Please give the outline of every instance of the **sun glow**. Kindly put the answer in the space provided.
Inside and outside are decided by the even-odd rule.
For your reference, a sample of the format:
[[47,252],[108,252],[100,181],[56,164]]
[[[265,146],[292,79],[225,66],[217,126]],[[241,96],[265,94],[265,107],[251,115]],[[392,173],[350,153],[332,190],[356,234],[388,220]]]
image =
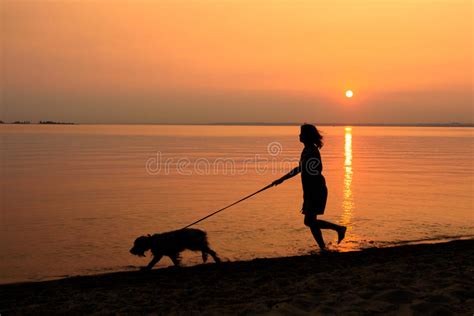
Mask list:
[[353,91],[351,90],[347,90],[345,93],[346,97],[348,98],[352,98],[353,94]]

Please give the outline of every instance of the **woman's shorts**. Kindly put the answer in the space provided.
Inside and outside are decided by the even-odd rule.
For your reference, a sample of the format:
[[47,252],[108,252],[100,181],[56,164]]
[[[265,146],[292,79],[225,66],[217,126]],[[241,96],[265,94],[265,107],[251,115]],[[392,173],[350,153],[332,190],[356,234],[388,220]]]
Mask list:
[[306,215],[320,215],[324,214],[325,209],[327,200],[327,188],[323,187],[317,192],[312,193],[311,195],[307,194],[304,195],[304,200],[302,208],[302,213]]

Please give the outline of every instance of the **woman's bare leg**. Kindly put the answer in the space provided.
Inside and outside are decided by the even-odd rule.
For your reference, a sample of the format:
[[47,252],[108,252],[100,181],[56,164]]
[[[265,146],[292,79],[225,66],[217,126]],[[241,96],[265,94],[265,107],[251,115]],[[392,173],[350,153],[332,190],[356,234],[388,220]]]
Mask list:
[[320,220],[316,219],[316,222],[319,227],[319,228],[324,229],[329,229],[333,230],[338,231],[340,230],[342,226],[328,222],[329,221]]
[[335,224],[322,220],[318,220],[316,215],[312,216],[305,215],[304,224],[310,228],[313,236],[321,249],[325,249],[325,243],[322,234],[321,229],[330,229],[336,231],[338,234],[338,244],[345,238],[346,228],[347,227]]
[[316,220],[316,216],[306,215],[305,214],[304,223],[305,225],[309,227],[314,238],[321,250],[325,249],[325,244],[320,227],[318,225]]
[[328,222],[323,220],[317,220],[316,218],[316,223],[320,229],[330,229],[336,231],[338,234],[338,243],[339,243],[344,239],[346,231],[346,227]]
[[310,227],[311,232],[313,236],[321,250],[324,250],[325,248],[325,243],[321,231],[317,225],[314,225]]

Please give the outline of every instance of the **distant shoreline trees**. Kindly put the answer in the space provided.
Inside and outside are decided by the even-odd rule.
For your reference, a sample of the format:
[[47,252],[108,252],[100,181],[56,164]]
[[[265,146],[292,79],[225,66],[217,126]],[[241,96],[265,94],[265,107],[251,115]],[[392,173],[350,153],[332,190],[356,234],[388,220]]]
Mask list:
[[[70,122],[65,122],[47,121],[40,121],[36,124],[43,124],[60,125],[73,125],[76,123]],[[36,123],[32,123],[29,121],[15,121],[8,123],[9,122],[5,123],[4,121],[0,120],[0,124],[34,124]]]
[[39,124],[57,124],[68,125],[72,125],[76,123],[68,122],[63,122],[47,121],[39,121]]

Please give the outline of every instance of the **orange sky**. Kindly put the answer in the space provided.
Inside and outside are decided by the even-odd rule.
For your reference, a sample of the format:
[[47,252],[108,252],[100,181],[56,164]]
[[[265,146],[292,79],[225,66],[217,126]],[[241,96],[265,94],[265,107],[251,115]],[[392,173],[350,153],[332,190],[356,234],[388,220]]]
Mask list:
[[[439,1],[419,0],[354,1],[243,1],[192,0],[186,1],[72,1],[19,1],[1,0],[2,92],[0,120],[35,120],[46,119],[82,122],[129,123],[198,123],[222,121],[397,123],[432,122],[473,122],[473,2],[452,0]],[[355,95],[351,100],[344,98],[345,89],[352,89]]]

